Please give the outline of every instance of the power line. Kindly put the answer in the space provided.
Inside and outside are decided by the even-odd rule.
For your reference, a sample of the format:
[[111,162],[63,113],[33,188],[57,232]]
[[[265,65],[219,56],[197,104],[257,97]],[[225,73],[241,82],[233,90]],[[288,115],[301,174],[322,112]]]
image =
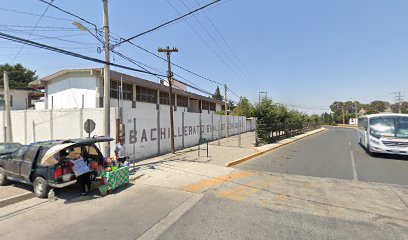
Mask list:
[[[205,39],[201,34],[197,32],[197,31],[190,23],[190,22],[185,19],[183,19],[191,29],[200,39],[211,51],[221,62],[235,74],[245,81],[245,79],[239,74],[223,59],[214,49]],[[180,14],[179,12],[172,3],[168,0],[167,0],[168,4],[173,8],[176,13]]]
[[[111,51],[116,54],[122,58],[129,61],[134,64],[138,66],[148,72],[152,75],[156,76],[159,80],[164,80],[167,82],[169,81],[160,77],[164,75],[162,75],[155,73],[152,72],[143,67],[144,66],[148,68],[155,69],[153,70],[157,71],[157,69],[137,61],[118,52],[114,50]],[[198,86],[190,81],[175,73],[174,74],[176,75],[190,83],[190,84],[184,82],[177,79],[174,79],[177,81],[191,88],[206,94],[212,94],[207,91],[202,89]]]
[[[220,37],[224,43],[229,49],[236,58],[239,63],[240,63],[243,68],[247,73],[249,75],[251,75],[246,67],[243,63],[240,58],[235,52],[228,42],[226,40],[221,33],[221,32],[211,19],[206,12],[203,12],[204,16],[206,16],[207,19],[211,25],[215,30]],[[200,5],[200,3],[196,0],[194,0],[199,7]]]
[[[206,33],[216,45],[221,51],[224,55],[241,74],[248,80],[251,81],[244,73],[235,63],[233,60],[220,44],[218,42],[211,33],[206,28],[198,18],[196,15],[193,15],[194,18],[200,26]],[[180,0],[181,2],[187,10],[191,10],[190,9],[186,3],[185,4],[184,0]],[[168,0],[167,0],[168,2],[170,1]]]
[[[0,10],[5,11],[17,13],[27,15],[33,16],[37,16],[39,17],[42,15],[38,14],[27,12],[11,9],[4,8],[0,7]],[[44,15],[43,18],[47,18],[56,20],[71,21],[72,21],[71,19],[61,18],[57,17],[49,16]]]
[[[58,30],[68,30],[77,31],[77,29],[72,27],[64,27],[46,26],[38,26],[35,28],[39,29],[43,29]],[[23,28],[27,28],[31,29],[35,27],[33,25],[20,25],[10,24],[12,25],[4,24],[0,24],[0,27],[6,27]]]
[[[224,85],[221,83],[203,76],[192,71],[181,66],[177,64],[172,62],[171,64],[174,66],[179,68],[187,72],[205,80],[209,81],[218,85]],[[158,58],[159,58],[164,61],[168,61],[166,59],[140,46],[133,43],[134,42],[129,41],[129,45],[130,44],[152,55]]]
[[[36,39],[36,40],[47,39],[53,39],[61,41],[66,42],[83,45],[88,46],[99,46],[94,43],[82,42],[64,39],[61,39],[61,37],[66,37],[79,36],[83,35],[82,33],[66,35],[58,36],[49,36],[38,34],[31,33],[27,33],[27,31],[10,29],[3,29],[3,31],[13,32],[21,34],[29,34],[29,38],[30,36],[34,36],[41,37]],[[35,39],[30,39],[33,40]]]
[[114,66],[125,69],[142,73],[150,74],[150,72],[121,65],[109,62],[83,55],[73,52],[65,50],[51,46],[26,39],[21,38],[7,34],[0,32],[0,38],[24,44],[52,51],[82,59],[99,63],[104,64],[108,64],[112,66]]
[[[36,28],[42,19],[44,17],[50,6],[47,6],[46,8],[41,15],[34,26],[30,33],[28,37],[30,40],[32,33],[33,35],[33,30],[36,29]],[[24,47],[24,45],[22,45],[18,51],[17,53],[12,60],[13,64],[14,62],[20,54],[22,51]],[[51,0],[52,3],[55,0]]]
[[171,20],[157,26],[148,30],[133,36],[122,41],[112,46],[112,48],[116,47],[124,43],[141,36],[159,29],[167,25],[177,21],[186,17],[194,13],[204,9],[216,3],[222,1],[220,0],[216,0],[214,1],[209,3],[205,5],[187,13],[183,15]]
[[[112,33],[118,37],[119,37],[119,39],[115,40],[119,42],[111,47],[113,51],[114,46],[117,46],[124,42],[127,42],[132,45],[152,55],[165,61],[167,61],[167,60],[156,54],[142,47],[131,42],[131,38],[126,40],[122,38],[116,34]],[[49,3],[42,1],[44,0],[38,0],[42,2],[43,2],[56,9],[79,19],[92,25],[95,26],[96,32],[97,34],[101,33],[97,29],[95,24],[75,14]],[[221,83],[205,77],[192,71],[185,68],[177,64],[173,63],[170,63],[173,65],[189,73],[201,78],[219,85],[223,85]],[[202,89],[198,86],[187,79],[183,77],[176,73],[173,73],[176,75],[192,84],[192,85],[184,83],[180,81],[182,83],[189,87],[204,93],[211,95],[212,94],[207,91]],[[186,14],[185,16],[192,14],[192,13],[200,10],[213,4],[217,2],[220,2],[222,0],[218,0],[204,6],[191,12],[190,14]],[[136,61],[135,60],[128,57],[126,58],[130,58],[126,60],[139,64],[137,65],[142,68],[140,65],[145,65],[143,66],[150,67],[146,65]],[[101,41],[96,35],[95,37],[100,41]],[[180,20],[183,17],[179,17]],[[122,54],[123,57],[127,57]]]
[[[221,83],[203,76],[188,69],[172,62],[171,64],[174,66],[179,68],[191,74],[203,79],[219,85],[224,85]],[[56,6],[57,5],[46,3],[49,5],[57,9],[58,10],[63,12],[71,16],[75,17],[92,25],[96,27],[97,26],[93,23],[75,14]],[[160,59],[164,61],[168,61],[166,59],[153,52],[150,51],[128,40],[127,42],[135,47],[136,47]],[[124,39],[112,32],[110,33],[115,35],[120,39],[116,39],[117,42],[122,42]],[[97,30],[96,29],[97,34],[101,34],[101,32]],[[182,78],[179,74],[178,76]],[[186,80],[185,78],[182,79]],[[40,1],[44,2],[41,0],[40,0]]]
[[82,21],[94,26],[95,28],[96,30],[97,28],[97,26],[93,23],[77,15],[63,9],[53,4],[52,4],[54,0],[51,0],[51,3],[43,0],[39,0],[39,1],[44,3],[48,5],[50,7],[52,7],[67,14],[77,18],[81,20]]

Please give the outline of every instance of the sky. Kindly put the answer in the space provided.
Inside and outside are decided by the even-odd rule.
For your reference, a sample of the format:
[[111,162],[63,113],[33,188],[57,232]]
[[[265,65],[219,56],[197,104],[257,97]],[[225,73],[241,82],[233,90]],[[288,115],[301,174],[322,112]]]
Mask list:
[[[134,39],[133,42],[152,52],[157,52],[158,47],[177,47],[180,52],[171,54],[173,62],[205,77],[220,83],[226,83],[231,90],[227,96],[238,102],[237,95],[249,98],[253,103],[258,101],[259,92],[264,90],[273,101],[296,106],[298,110],[308,113],[320,113],[329,110],[329,105],[335,101],[358,101],[365,103],[375,100],[393,101],[392,92],[399,91],[408,98],[408,27],[408,0],[385,1],[381,0],[279,0],[224,0],[219,3],[185,19]],[[102,45],[87,32],[80,31],[72,25],[72,21],[79,21],[92,30],[92,26],[52,8],[47,9],[47,5],[37,0],[0,0],[0,32],[26,38],[100,59],[105,56],[96,49]],[[126,38],[140,33],[210,2],[210,0],[110,0],[109,5],[110,30],[114,37]],[[0,63],[19,63],[36,71],[40,78],[62,69],[98,67],[103,65],[27,46],[21,48],[19,44],[0,39]],[[101,29],[103,25],[102,0],[55,0],[54,4],[95,24]],[[131,45],[124,43],[114,50],[156,69],[165,74],[167,66],[165,62]],[[173,71],[206,91],[213,92],[218,85],[174,67]],[[111,69],[158,82],[157,77],[114,68]],[[128,66],[139,68],[116,55],[111,61]]]

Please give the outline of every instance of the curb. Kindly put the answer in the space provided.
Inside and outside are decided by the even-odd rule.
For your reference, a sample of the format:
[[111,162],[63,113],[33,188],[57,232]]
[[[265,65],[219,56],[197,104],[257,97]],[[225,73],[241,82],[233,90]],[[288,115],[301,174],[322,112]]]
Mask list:
[[322,125],[322,127],[326,127],[331,128],[329,127],[334,128],[344,128],[357,129],[357,126],[353,126],[341,125],[334,126],[328,125]]
[[324,131],[327,128],[325,128],[320,129],[320,130],[310,134],[297,139],[292,139],[294,140],[286,143],[283,143],[270,149],[258,152],[236,160],[230,162],[224,165],[227,167],[231,167],[239,164],[266,153],[272,151],[281,147],[292,143],[307,137]]
[[26,192],[28,193],[24,193],[7,198],[0,200],[0,208],[5,207],[12,204],[16,203],[33,198],[36,195],[32,192]]

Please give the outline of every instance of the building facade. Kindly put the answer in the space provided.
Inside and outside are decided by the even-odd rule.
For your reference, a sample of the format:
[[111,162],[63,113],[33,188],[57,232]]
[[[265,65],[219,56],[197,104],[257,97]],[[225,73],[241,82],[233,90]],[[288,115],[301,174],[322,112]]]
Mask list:
[[[23,110],[33,108],[36,100],[40,98],[43,94],[40,92],[33,89],[27,88],[23,88],[25,89],[10,89],[10,110]],[[0,88],[0,110],[4,110],[4,90]]]
[[[97,68],[93,69],[82,69],[62,70],[38,80],[31,82],[29,86],[36,87],[43,87],[45,92],[45,98],[44,109],[103,108],[103,69]],[[136,108],[147,108],[156,109],[161,105],[169,105],[169,90],[168,86],[118,72],[111,70],[111,76],[110,101],[111,107]],[[199,113],[213,113],[221,110],[224,102],[186,91],[185,88],[175,86],[172,97],[175,111]]]

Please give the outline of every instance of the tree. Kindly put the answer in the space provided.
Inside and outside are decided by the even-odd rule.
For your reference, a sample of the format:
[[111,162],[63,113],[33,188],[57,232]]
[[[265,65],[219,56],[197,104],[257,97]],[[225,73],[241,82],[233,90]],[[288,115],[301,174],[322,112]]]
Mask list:
[[212,98],[216,99],[217,100],[221,101],[223,100],[223,96],[222,96],[219,88],[217,85],[217,87],[214,94],[213,93]]
[[228,104],[226,105],[228,105],[228,109],[232,112],[235,108],[236,106],[234,101],[232,100],[228,100]]
[[0,87],[3,88],[3,71],[7,71],[9,75],[9,84],[10,88],[19,88],[28,87],[28,83],[30,82],[38,79],[36,72],[24,67],[20,64],[13,65],[7,64],[2,64],[4,65],[0,65],[0,74],[1,72],[0,81]]
[[232,115],[239,116],[241,116],[252,117],[254,113],[254,108],[253,106],[247,98],[243,97],[242,97],[232,112]]
[[[404,101],[402,101],[401,104],[401,113],[406,113],[404,114],[408,113],[408,102]],[[398,113],[399,109],[399,103],[397,103],[399,102],[395,103],[391,105],[390,106],[390,107],[394,113]]]
[[370,103],[367,110],[367,114],[371,114],[384,112],[389,105],[389,103],[387,102],[377,100]]
[[321,120],[322,124],[329,125],[330,125],[334,124],[333,119],[331,114],[325,112],[325,114],[324,112],[321,116]]

